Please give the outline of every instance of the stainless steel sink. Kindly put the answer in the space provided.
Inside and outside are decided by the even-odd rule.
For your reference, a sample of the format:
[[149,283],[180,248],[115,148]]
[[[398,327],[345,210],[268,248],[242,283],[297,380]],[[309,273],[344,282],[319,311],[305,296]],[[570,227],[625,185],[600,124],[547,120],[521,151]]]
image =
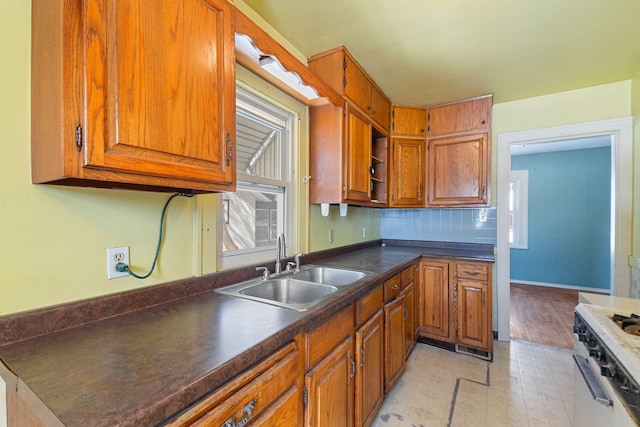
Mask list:
[[337,291],[337,287],[333,286],[297,280],[290,278],[278,278],[268,280],[245,288],[239,291],[241,294],[274,301],[287,304],[307,304],[320,299]]
[[268,279],[259,278],[244,282],[216,289],[215,292],[270,304],[300,311],[304,311],[316,305],[327,298],[347,288],[353,284],[374,273],[353,270],[312,265],[302,266],[299,271],[289,271]]
[[309,266],[293,274],[290,278],[317,283],[339,286],[348,286],[368,276],[371,273],[360,271],[320,266]]

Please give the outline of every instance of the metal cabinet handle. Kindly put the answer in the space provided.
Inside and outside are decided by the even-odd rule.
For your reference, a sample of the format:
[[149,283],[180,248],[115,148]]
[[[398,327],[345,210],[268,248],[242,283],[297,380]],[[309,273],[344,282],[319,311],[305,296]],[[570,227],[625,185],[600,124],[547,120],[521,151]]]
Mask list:
[[356,366],[355,361],[353,357],[350,358],[350,359],[352,370],[349,376],[350,379],[352,379],[355,377],[356,371]]
[[591,393],[594,400],[598,403],[608,407],[613,405],[613,403],[609,398],[598,381],[596,377],[589,367],[587,359],[579,355],[573,355],[573,358],[585,382]]
[[226,166],[230,166],[231,159],[233,158],[233,143],[231,140],[230,133],[226,133],[226,140],[228,147],[228,153],[226,159]]
[[480,272],[476,271],[470,272],[465,270],[464,273],[468,275],[475,276],[480,274]]
[[255,399],[250,402],[244,407],[244,411],[246,414],[244,418],[238,422],[234,421],[233,417],[228,419],[221,427],[242,427],[246,425],[249,421],[252,416],[252,412],[257,402],[257,399]]
[[393,285],[391,289],[395,291],[396,290],[398,290],[398,285]]
[[361,361],[360,366],[362,370],[364,368],[365,360],[365,352],[364,347],[362,347],[360,348],[361,356]]
[[410,281],[412,278],[412,274],[409,273],[407,276],[407,277]]

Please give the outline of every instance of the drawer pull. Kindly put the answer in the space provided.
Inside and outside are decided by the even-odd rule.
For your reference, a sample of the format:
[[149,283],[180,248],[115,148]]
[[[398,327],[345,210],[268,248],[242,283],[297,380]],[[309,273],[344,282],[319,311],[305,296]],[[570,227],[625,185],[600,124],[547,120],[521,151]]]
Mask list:
[[398,290],[398,285],[393,285],[391,289],[395,291],[396,290]]
[[221,427],[243,427],[248,423],[251,418],[253,409],[258,401],[255,399],[250,402],[244,407],[244,411],[246,415],[243,419],[236,423],[233,417],[226,421]]
[[480,274],[480,272],[476,271],[470,272],[465,270],[464,273],[472,276],[475,276]]
[[412,278],[412,274],[408,274],[407,277],[410,281]]

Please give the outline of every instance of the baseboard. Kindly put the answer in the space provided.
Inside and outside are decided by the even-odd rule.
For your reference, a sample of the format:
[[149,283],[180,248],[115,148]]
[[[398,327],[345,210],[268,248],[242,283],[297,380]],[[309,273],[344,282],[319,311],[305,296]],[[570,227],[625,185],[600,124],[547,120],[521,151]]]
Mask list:
[[579,286],[550,283],[549,283],[519,280],[510,280],[510,283],[514,284],[547,287],[559,288],[564,289],[580,291],[596,293],[610,295],[610,290],[600,288],[596,288]]

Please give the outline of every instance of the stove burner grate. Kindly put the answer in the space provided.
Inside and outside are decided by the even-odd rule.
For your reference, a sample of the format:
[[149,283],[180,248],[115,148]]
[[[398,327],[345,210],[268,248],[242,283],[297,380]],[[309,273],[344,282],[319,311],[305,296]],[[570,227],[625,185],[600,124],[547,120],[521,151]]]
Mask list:
[[613,314],[612,320],[624,331],[632,335],[640,336],[640,315],[633,313],[629,316],[617,314]]

